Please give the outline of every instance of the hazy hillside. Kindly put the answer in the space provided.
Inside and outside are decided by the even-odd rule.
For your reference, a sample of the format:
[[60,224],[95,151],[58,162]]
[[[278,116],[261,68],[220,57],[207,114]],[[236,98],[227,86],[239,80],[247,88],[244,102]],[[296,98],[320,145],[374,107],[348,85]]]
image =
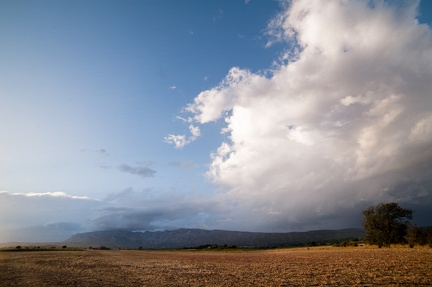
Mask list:
[[308,244],[312,242],[320,243],[331,242],[360,238],[364,235],[364,230],[360,229],[326,230],[303,232],[275,233],[242,232],[236,231],[213,230],[191,229],[178,229],[172,231],[142,232],[136,232],[117,230],[112,230],[81,233],[74,235],[64,242],[71,244],[79,245],[85,247],[105,245],[110,247],[135,248],[142,247],[146,249],[180,248],[185,247],[196,247],[202,245],[212,244],[223,245],[235,245],[239,247],[263,247],[290,246]]

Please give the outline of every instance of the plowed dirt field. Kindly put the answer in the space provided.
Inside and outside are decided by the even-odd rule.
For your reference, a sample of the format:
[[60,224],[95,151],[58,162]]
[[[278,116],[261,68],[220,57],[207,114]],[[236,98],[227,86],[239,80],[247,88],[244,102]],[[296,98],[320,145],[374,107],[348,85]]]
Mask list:
[[368,248],[333,248],[287,249],[256,251],[125,251],[103,251],[89,250],[85,251],[11,252],[0,252],[0,286],[432,286],[432,248],[395,248],[369,249]]

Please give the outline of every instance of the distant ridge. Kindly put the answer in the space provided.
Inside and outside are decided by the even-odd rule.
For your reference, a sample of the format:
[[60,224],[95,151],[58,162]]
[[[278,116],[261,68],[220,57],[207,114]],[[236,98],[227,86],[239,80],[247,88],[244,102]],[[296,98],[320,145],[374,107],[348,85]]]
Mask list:
[[127,248],[136,249],[140,247],[147,249],[165,249],[191,247],[191,248],[206,245],[235,245],[238,247],[249,247],[253,248],[266,247],[281,247],[296,246],[313,243],[329,243],[354,239],[362,238],[366,232],[362,229],[353,228],[338,230],[322,230],[303,232],[275,233],[246,232],[218,230],[186,229],[185,228],[170,231],[140,232],[136,232],[120,230],[110,230],[81,233],[75,234],[64,242],[72,246],[91,247],[104,246],[116,248]]

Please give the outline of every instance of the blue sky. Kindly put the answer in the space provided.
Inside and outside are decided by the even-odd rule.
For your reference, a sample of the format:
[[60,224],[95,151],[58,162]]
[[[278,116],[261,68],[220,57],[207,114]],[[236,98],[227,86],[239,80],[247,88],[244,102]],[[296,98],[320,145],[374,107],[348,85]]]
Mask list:
[[[14,157],[7,166],[3,189],[27,192],[60,190],[86,195],[89,191],[104,194],[113,183],[106,183],[106,171],[98,170],[100,164],[121,164],[142,161],[158,166],[189,159],[201,165],[208,161],[209,150],[216,147],[216,143],[192,147],[180,153],[163,143],[164,135],[183,126],[175,118],[184,105],[201,90],[215,85],[233,65],[245,66],[254,57],[253,70],[269,66],[272,60],[271,52],[263,48],[265,41],[260,33],[269,17],[277,11],[278,3],[246,5],[242,2],[210,2],[203,5],[196,1],[174,3],[170,1],[92,2],[57,3],[53,1],[29,2],[4,1],[2,23],[3,44],[2,98],[7,102],[3,105],[3,122],[8,122],[8,144],[13,146],[3,151],[3,157]],[[79,188],[75,188],[82,177],[80,169],[89,177]],[[105,157],[96,158],[97,150],[106,150]],[[129,184],[125,182],[116,181],[114,188]],[[25,168],[26,180],[19,180],[22,176]],[[243,10],[240,22],[237,14]],[[158,174],[161,178],[164,172],[160,170]]]
[[370,205],[385,201],[396,201],[417,211],[419,224],[430,224],[432,156],[428,148],[432,140],[430,83],[432,59],[431,4],[426,1],[376,1],[371,5],[364,1],[301,1],[287,2],[258,0],[212,1],[2,1],[0,7],[0,226],[4,236],[0,240],[63,240],[73,233],[100,229],[159,230],[183,227],[261,231],[288,231],[359,226],[361,210]]

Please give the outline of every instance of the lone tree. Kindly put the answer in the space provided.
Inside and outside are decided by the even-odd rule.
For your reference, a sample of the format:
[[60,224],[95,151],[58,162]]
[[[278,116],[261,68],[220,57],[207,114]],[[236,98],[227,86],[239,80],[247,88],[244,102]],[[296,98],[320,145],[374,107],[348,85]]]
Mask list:
[[411,220],[413,211],[410,209],[401,208],[397,203],[382,203],[376,206],[372,206],[363,211],[364,219],[362,224],[366,231],[366,240],[373,244],[378,244],[379,246],[386,245],[388,246],[392,243],[402,243],[406,234],[410,218]]

